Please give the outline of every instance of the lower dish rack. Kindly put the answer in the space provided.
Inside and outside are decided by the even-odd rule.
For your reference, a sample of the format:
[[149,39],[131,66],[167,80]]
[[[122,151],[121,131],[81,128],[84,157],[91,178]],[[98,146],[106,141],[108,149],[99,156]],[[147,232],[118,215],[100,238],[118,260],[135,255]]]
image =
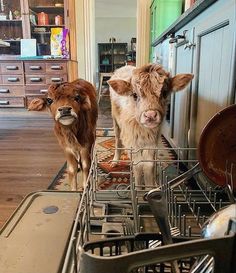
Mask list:
[[[126,156],[117,163],[122,167],[119,171],[106,167],[111,163],[110,159],[115,149],[110,149],[106,157],[100,155],[104,152],[97,150],[94,156],[87,186],[84,190],[77,213],[63,267],[62,273],[70,272],[91,273],[135,272],[162,273],[172,272],[172,260],[178,260],[178,273],[230,272],[231,262],[235,238],[232,234],[223,238],[213,239],[201,239],[201,226],[211,214],[230,203],[227,195],[223,189],[213,185],[205,177],[203,180],[201,170],[196,159],[184,159],[184,155],[191,155],[196,153],[196,149],[163,148],[155,150],[155,154],[156,186],[136,186],[133,170],[132,153],[137,151],[129,150],[129,157]],[[170,225],[173,244],[169,245],[163,245],[163,239],[149,204],[145,198],[145,194],[156,187],[165,195],[168,219]],[[225,260],[218,266],[223,256]]]

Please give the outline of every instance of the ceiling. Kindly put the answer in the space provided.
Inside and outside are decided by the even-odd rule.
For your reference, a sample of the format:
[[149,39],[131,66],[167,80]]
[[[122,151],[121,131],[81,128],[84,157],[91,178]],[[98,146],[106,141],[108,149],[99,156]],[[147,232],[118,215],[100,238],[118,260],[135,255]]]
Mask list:
[[111,18],[118,17],[136,17],[137,5],[137,0],[95,0],[95,16],[98,17],[113,17]]

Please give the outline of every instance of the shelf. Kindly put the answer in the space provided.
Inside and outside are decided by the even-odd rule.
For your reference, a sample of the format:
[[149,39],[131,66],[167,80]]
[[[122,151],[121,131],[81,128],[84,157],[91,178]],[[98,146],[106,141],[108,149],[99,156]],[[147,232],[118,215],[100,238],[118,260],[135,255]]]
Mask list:
[[36,25],[31,23],[32,26],[35,27],[65,27],[64,23],[63,25],[54,25],[56,24],[52,25]]
[[15,42],[20,42],[20,40],[14,40],[4,39],[3,41],[8,43]]
[[9,47],[10,45],[10,43],[2,40],[1,38],[0,41],[0,47]]
[[109,53],[100,53],[101,56],[111,56],[113,54]]
[[7,19],[5,20],[0,20],[0,23],[6,23],[4,22],[11,23],[22,23],[22,20],[20,19],[15,19],[11,20]]
[[33,35],[46,35],[51,34],[51,32],[32,32]]
[[42,12],[40,11],[51,13],[64,13],[64,6],[60,7],[50,6],[36,6],[32,7],[31,5],[30,9],[35,12]]

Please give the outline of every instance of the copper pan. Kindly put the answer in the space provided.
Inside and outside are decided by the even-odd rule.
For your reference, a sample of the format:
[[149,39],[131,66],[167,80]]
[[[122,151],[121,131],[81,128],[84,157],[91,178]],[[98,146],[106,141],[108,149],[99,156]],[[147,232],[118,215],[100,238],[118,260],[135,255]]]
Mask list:
[[210,180],[217,185],[224,187],[230,185],[236,193],[236,104],[234,104],[225,108],[212,117],[203,130],[201,134],[199,143],[198,152],[198,156],[199,162],[203,171]]

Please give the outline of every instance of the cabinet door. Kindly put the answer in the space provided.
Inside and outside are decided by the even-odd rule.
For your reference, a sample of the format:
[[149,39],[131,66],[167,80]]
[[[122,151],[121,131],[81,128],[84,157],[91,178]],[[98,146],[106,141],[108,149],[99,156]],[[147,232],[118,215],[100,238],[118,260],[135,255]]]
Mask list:
[[234,77],[235,53],[235,1],[230,0],[228,1],[220,1],[214,6],[212,8],[204,19],[200,21],[196,28],[195,36],[196,38],[196,50],[194,58],[194,72],[196,80],[196,85],[194,86],[193,103],[195,103],[191,116],[191,135],[192,145],[197,145],[202,130],[212,116],[225,107],[233,102],[234,85],[233,81]]
[[126,60],[127,48],[127,43],[113,43],[113,55],[112,53],[113,59],[113,71],[125,65]]
[[[171,114],[170,112],[171,120],[171,140],[175,147],[189,147],[188,138],[188,133],[190,125],[191,89],[191,84],[184,89],[178,92],[172,94],[171,105]],[[193,36],[194,30],[189,29],[186,34],[186,40],[182,42],[177,43],[175,53],[175,74],[184,73],[192,73],[193,46],[187,46],[193,44]]]
[[0,46],[0,55],[9,55],[7,54],[14,55],[19,55],[20,53],[20,41],[23,37],[22,26],[22,1],[18,0],[10,0],[12,1],[1,0],[0,3],[0,39],[3,40],[5,46]]
[[99,43],[98,46],[98,69],[100,73],[109,73],[113,71],[112,58],[112,43]]
[[[37,43],[37,55],[52,55],[68,57],[68,48],[63,49],[60,44],[62,39],[65,39],[64,34],[66,37],[66,32],[62,32],[65,27],[65,17],[64,0],[60,0],[56,1],[52,0],[28,0],[29,7],[29,17],[31,33],[31,38],[36,39]],[[51,37],[54,32],[54,42],[52,47]]]

